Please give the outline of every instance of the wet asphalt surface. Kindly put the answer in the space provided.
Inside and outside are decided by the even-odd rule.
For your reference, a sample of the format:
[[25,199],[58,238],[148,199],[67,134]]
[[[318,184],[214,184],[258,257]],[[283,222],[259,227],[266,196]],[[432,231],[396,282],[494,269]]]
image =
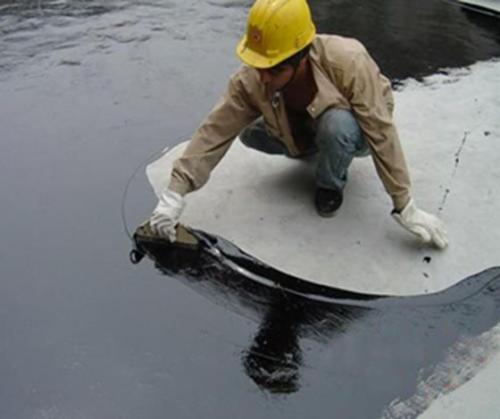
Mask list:
[[[327,371],[337,360],[330,340],[305,337],[300,341],[306,366],[294,391],[279,393],[268,391],[248,375],[244,357],[259,334],[261,319],[230,309],[196,289],[163,274],[147,261],[133,267],[128,260],[129,243],[119,217],[124,188],[135,168],[151,154],[188,136],[216,100],[237,63],[233,49],[242,32],[250,1],[37,1],[1,1],[0,8],[0,197],[2,239],[0,249],[0,418],[220,418],[379,417],[382,407],[390,401],[364,389],[366,403],[359,403],[359,393],[343,393],[343,405],[332,405],[331,393],[342,387],[341,378]],[[354,36],[365,42],[385,73],[394,80],[424,75],[500,55],[500,31],[497,20],[466,13],[453,3],[436,1],[354,1],[310,1],[319,31]],[[147,217],[156,202],[141,170],[132,183],[125,207],[129,229]]]

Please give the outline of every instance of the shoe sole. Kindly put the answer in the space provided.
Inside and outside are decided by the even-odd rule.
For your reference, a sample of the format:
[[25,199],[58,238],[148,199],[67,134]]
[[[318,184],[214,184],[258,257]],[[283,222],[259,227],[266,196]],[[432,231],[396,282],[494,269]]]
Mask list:
[[321,212],[317,210],[318,211],[316,211],[319,216],[323,218],[332,218],[336,215],[338,210],[336,210],[332,212]]

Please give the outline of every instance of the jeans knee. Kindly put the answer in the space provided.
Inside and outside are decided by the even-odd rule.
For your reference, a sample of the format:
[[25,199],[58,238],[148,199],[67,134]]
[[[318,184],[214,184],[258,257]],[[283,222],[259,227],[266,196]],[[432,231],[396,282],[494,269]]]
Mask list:
[[316,139],[317,137],[318,146],[325,145],[332,143],[339,146],[348,151],[353,153],[362,149],[364,145],[364,140],[359,125],[354,116],[349,110],[341,109],[329,109],[320,116]]

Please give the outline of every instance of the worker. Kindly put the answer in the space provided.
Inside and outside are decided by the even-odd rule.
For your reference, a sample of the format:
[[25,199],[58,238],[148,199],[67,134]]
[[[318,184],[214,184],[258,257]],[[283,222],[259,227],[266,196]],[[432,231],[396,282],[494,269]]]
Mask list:
[[318,215],[330,218],[341,206],[349,168],[354,157],[371,156],[380,179],[393,204],[392,216],[400,225],[423,241],[444,249],[448,243],[444,225],[437,217],[418,208],[411,194],[409,173],[392,114],[394,105],[390,82],[382,73],[363,45],[357,40],[339,36],[317,34],[306,0],[256,0],[249,12],[246,33],[237,46],[236,53],[244,64],[230,79],[227,89],[192,137],[182,156],[174,162],[169,185],[162,193],[150,221],[151,227],[159,234],[175,242],[175,229],[185,205],[185,195],[202,187],[208,180],[211,172],[225,154],[237,136],[244,145],[265,153],[283,155],[293,159],[317,154],[314,202]]

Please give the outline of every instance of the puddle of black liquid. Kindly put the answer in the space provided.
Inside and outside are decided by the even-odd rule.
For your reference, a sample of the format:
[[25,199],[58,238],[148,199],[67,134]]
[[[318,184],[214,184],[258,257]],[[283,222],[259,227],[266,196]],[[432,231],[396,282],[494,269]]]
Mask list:
[[[303,369],[318,368],[332,387],[329,401],[333,407],[331,413],[347,411],[350,418],[378,417],[393,400],[408,398],[417,393],[417,384],[429,378],[454,346],[477,337],[497,325],[500,320],[500,268],[492,268],[466,279],[447,289],[434,294],[403,297],[363,294],[319,285],[287,275],[260,262],[223,239],[198,231],[193,231],[200,244],[191,248],[169,242],[139,231],[136,236],[136,247],[153,260],[157,269],[169,277],[175,277],[218,304],[253,319],[257,325],[253,340],[242,353],[241,361],[244,372],[263,390],[275,394],[289,394],[301,390]],[[322,351],[305,355],[301,345],[304,338],[321,342]],[[455,365],[447,367],[452,373],[442,381],[454,380],[453,371],[459,372],[467,360],[455,359]],[[405,417],[414,417],[426,407],[421,406]],[[356,407],[355,402],[361,390],[364,400]],[[321,359],[326,352],[328,361]]]

